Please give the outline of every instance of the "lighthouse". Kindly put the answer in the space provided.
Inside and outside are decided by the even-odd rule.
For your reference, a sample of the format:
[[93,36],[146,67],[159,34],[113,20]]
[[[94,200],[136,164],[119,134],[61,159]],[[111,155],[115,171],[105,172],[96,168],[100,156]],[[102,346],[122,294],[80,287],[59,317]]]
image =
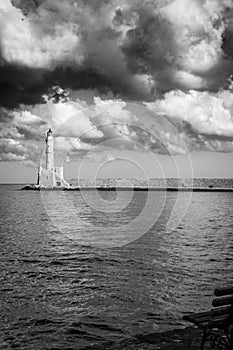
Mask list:
[[54,170],[54,141],[51,128],[50,128],[47,133],[46,140],[45,138],[46,146],[46,151],[45,149],[46,157],[46,170],[50,170],[48,171]]
[[70,187],[70,186],[65,180],[63,176],[63,167],[55,167],[54,162],[54,141],[53,134],[51,129],[50,127],[46,134],[45,143],[45,162],[44,166],[40,163],[38,168],[38,172],[37,185],[41,188],[46,188],[46,189],[50,188],[66,187]]
[[54,139],[53,137],[51,128],[50,127],[46,134],[45,145],[45,166],[44,168],[41,164],[39,165],[38,174],[39,186],[43,188],[52,188],[56,187],[56,181],[54,163]]

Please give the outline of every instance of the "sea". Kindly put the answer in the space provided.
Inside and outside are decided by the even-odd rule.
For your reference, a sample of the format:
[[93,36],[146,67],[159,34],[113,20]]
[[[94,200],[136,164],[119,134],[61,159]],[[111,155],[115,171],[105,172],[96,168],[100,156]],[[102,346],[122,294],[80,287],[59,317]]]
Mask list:
[[82,349],[107,342],[116,342],[142,334],[157,333],[190,326],[181,319],[186,313],[210,310],[215,287],[233,285],[233,192],[197,192],[135,191],[21,191],[22,185],[0,185],[0,316],[0,349],[41,350],[55,350]]

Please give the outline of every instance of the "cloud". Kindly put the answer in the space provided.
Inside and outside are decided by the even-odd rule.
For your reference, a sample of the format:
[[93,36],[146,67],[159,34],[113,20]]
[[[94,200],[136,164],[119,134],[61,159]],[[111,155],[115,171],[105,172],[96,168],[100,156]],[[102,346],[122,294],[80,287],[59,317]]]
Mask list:
[[14,118],[12,112],[8,110],[7,109],[2,107],[1,109],[0,107],[0,122],[5,123],[10,123],[13,119]]
[[0,134],[2,145],[1,150],[3,155],[2,160],[8,159],[38,163],[44,147],[44,137],[48,128],[52,127],[55,138],[55,145],[57,157],[62,161],[68,156],[70,160],[81,159],[89,152],[97,155],[88,159],[103,159],[115,149],[123,151],[152,152],[162,154],[184,154],[189,151],[204,150],[227,152],[233,151],[233,123],[232,119],[233,105],[232,91],[222,90],[218,93],[212,93],[193,91],[186,93],[178,90],[167,93],[163,98],[151,103],[146,103],[144,113],[150,113],[151,124],[145,123],[143,116],[133,114],[126,102],[119,99],[102,100],[99,96],[94,98],[94,105],[89,105],[80,99],[58,102],[48,99],[46,103],[33,106],[21,105],[17,111],[12,112],[13,120],[2,123],[5,127]]
[[[41,140],[44,138],[45,132],[47,128],[47,122],[37,115],[33,114],[30,110],[26,110],[24,105],[21,106],[22,109],[12,111],[10,110],[4,109],[5,118],[3,118],[0,124],[0,156],[2,161],[10,161],[37,162],[41,153],[43,148],[43,144],[41,144]],[[9,116],[7,119],[7,115]]]
[[20,103],[29,104],[42,103],[41,95],[50,87],[57,84],[64,88],[77,89],[95,89],[101,94],[110,91],[118,97],[140,101],[151,101],[162,94],[178,88],[187,91],[191,89],[217,91],[232,72],[232,17],[233,9],[232,2],[227,0],[220,2],[216,0],[208,1],[191,0],[187,2],[182,0],[152,1],[145,0],[109,1],[88,2],[79,0],[68,0],[64,2],[49,0],[32,2],[20,0],[6,0],[0,4],[1,27],[1,52],[0,87],[2,91],[0,103],[8,107],[17,107]]
[[44,123],[41,118],[36,115],[33,114],[29,111],[25,110],[20,113],[15,111],[12,113],[14,118],[14,122],[18,123],[22,123],[25,125],[35,125],[33,126],[40,124],[44,124]]
[[177,90],[165,94],[164,98],[152,103],[147,103],[146,106],[157,116],[163,116],[169,120],[174,126],[177,132],[189,151],[200,150],[204,150],[224,152],[229,152],[233,151],[233,92],[226,90],[222,90],[217,93],[212,93],[193,91],[187,93]]
[[[189,1],[175,0],[170,2],[161,10],[163,14],[170,22],[172,26],[176,43],[175,46],[178,53],[175,58],[176,62],[176,78],[179,71],[178,77],[179,79],[175,88],[190,89],[205,89],[216,90],[222,85],[223,81],[232,70],[232,66],[225,56],[222,48],[224,32],[228,24],[223,20],[227,10],[232,12],[232,4],[228,1],[205,1],[191,0]],[[218,75],[213,73],[218,71]],[[231,8],[226,7],[231,5]]]
[[25,159],[25,149],[19,141],[15,141],[14,139],[1,139],[0,142],[0,155],[1,153],[0,159],[3,161],[21,161]]
[[[188,150],[205,150],[230,152],[232,148],[233,127],[232,123],[233,109],[232,82],[229,77],[233,74],[233,4],[231,0],[217,1],[185,0],[126,0],[96,1],[74,0],[61,1],[51,0],[5,0],[0,3],[0,107],[0,121],[3,159],[9,158],[31,162],[36,161],[42,151],[44,136],[48,127],[52,127],[57,138],[57,147],[61,153],[68,147],[72,155],[80,156],[100,143],[107,142],[107,149],[150,150],[157,153],[184,153]],[[128,107],[129,101],[136,101],[144,105],[154,117],[153,135],[151,130],[147,130],[144,124],[143,116],[135,115]],[[13,147],[9,140],[14,140],[18,143]],[[172,122],[173,128],[167,122]]]
[[[226,56],[231,59],[233,58],[233,16],[232,9],[225,14],[225,29],[223,35],[222,49]],[[231,6],[233,5],[228,5]]]
[[[17,140],[17,146],[20,142],[25,155],[24,159],[38,162],[44,145],[43,141],[46,132],[50,126],[56,138],[56,146],[60,156],[68,152],[77,157],[81,156],[93,146],[101,142],[115,138],[124,138],[122,127],[126,122],[131,120],[132,116],[130,112],[125,109],[126,103],[122,101],[109,100],[105,102],[96,96],[94,105],[89,105],[84,101],[77,99],[75,101],[67,99],[55,102],[53,96],[45,98],[46,103],[30,106],[22,105],[16,110],[12,112],[4,108],[4,123],[2,123],[2,131],[0,135],[3,145],[8,144],[8,139]],[[11,150],[9,147],[5,150],[2,149],[3,153],[13,153],[17,154],[18,149]],[[63,90],[59,89],[62,96],[63,96]],[[7,118],[8,113],[12,116]],[[121,122],[121,131],[119,126]]]
[[[150,128],[145,124],[143,118],[129,110],[127,102],[120,100],[103,100],[99,97],[94,97],[94,105],[90,105],[79,99],[56,103],[50,99],[46,103],[29,107],[22,105],[21,109],[12,113],[14,120],[8,125],[7,132],[1,136],[5,138],[11,137],[19,140],[27,147],[32,143],[40,144],[40,151],[43,147],[43,139],[48,127],[52,127],[54,134],[57,138],[56,145],[59,152],[63,154],[68,152],[77,158],[82,156],[97,144],[100,152],[106,149],[134,150],[142,152],[150,150],[155,153],[166,154],[186,153],[188,151],[204,149],[219,151],[230,151],[232,148],[231,144],[233,136],[233,93],[225,89],[217,93],[212,93],[193,91],[187,93],[178,90],[167,93],[163,98],[153,103],[146,103],[145,107],[153,113],[153,124]],[[26,152],[30,160],[32,156],[31,152]]]
[[146,106],[157,113],[165,115],[171,120],[185,122],[189,124],[196,133],[204,135],[210,135],[213,137],[218,136],[229,137],[233,137],[233,93],[228,91],[222,91],[216,94],[211,94],[204,92],[191,91],[187,93],[177,90],[165,94],[164,98],[153,103],[148,103]]
[[[10,0],[5,0],[1,5],[0,9],[1,13],[1,22],[0,26],[1,32],[1,40],[2,56],[3,60],[20,65],[24,65],[30,68],[51,68],[55,67],[57,62],[61,62],[70,58],[74,49],[78,47],[78,37],[73,25],[68,23],[67,21],[64,23],[60,23],[56,21],[51,26],[46,26],[46,18],[50,21],[57,18],[54,17],[47,11],[43,7],[39,9],[37,17],[29,13],[26,17],[22,12],[11,4]],[[78,60],[76,57],[77,62],[81,61],[80,55]]]
[[91,145],[82,142],[77,138],[67,137],[59,136],[55,138],[55,147],[57,151],[73,152],[80,151],[87,151],[91,149]]
[[[19,110],[17,111],[13,111],[12,114],[14,118],[14,119],[11,124],[24,140],[40,140],[43,133],[47,127],[47,121],[43,120],[40,116],[36,115],[29,110]],[[24,106],[21,107],[24,108]]]

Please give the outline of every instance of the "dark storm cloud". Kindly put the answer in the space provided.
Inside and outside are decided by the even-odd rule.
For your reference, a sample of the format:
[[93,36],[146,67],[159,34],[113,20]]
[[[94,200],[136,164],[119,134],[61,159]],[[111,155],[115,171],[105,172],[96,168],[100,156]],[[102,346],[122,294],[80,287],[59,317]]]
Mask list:
[[144,95],[139,87],[135,86],[131,87],[128,81],[116,76],[114,82],[112,81],[110,77],[87,66],[70,68],[59,67],[51,71],[43,69],[32,69],[22,66],[7,65],[0,67],[0,105],[9,108],[17,108],[21,103],[29,105],[43,103],[42,95],[48,92],[49,88],[55,85],[74,90],[85,89],[95,89],[100,94],[106,94],[110,91],[122,98],[124,96],[130,99],[141,99],[143,96],[145,100],[152,100],[152,96],[148,96],[145,92]]
[[[22,160],[22,154],[16,151],[24,152],[26,159],[34,160],[38,153],[36,140],[42,138],[49,123],[54,129],[63,124],[62,137],[66,138],[78,137],[80,141],[77,146],[78,152],[88,149],[102,140],[109,140],[115,135],[122,138],[127,148],[129,144],[128,139],[138,142],[157,153],[166,153],[166,149],[174,153],[183,152],[183,141],[189,150],[202,149],[228,151],[232,149],[231,139],[233,134],[231,84],[227,78],[233,73],[232,21],[233,5],[229,0],[214,1],[188,0],[94,0],[6,0],[0,3],[0,106],[5,106],[0,115],[0,120],[7,131],[2,134],[5,159]],[[148,103],[147,108],[152,110],[156,119],[159,114],[168,118],[177,132],[168,131],[167,127],[162,124],[156,125],[161,142],[141,132],[139,128],[127,128],[127,122],[134,121],[134,116],[127,116],[124,103],[129,100]],[[93,116],[86,110],[91,106],[86,102],[79,99],[79,91],[88,91],[92,97],[89,102],[94,104],[93,114],[102,123],[118,121],[122,124],[120,128],[110,127],[98,128],[92,135],[80,137],[81,133],[93,126]],[[69,122],[73,115],[78,115],[75,126]],[[64,121],[69,124],[64,131]],[[70,91],[69,99],[66,90]],[[119,101],[123,104],[119,109]]]
[[165,20],[159,15],[155,16],[150,10],[149,8],[143,8],[138,9],[138,22],[136,28],[128,31],[125,42],[122,46],[122,50],[125,56],[129,70],[134,74],[149,74],[155,78],[157,86],[157,90],[162,91],[166,91],[173,88],[174,82],[173,66],[172,62],[178,53],[175,43],[174,33],[169,22]]
[[231,8],[227,8],[229,9],[226,9],[224,18],[225,22],[225,28],[223,34],[223,38],[222,47],[223,51],[226,55],[228,57],[232,59],[233,59],[233,12]]
[[43,71],[36,69],[31,69],[27,67],[18,65],[9,64],[5,64],[0,67],[0,105],[9,108],[13,108],[18,107],[20,103],[30,104],[34,104],[43,102],[42,94],[46,88],[45,81],[43,77]]
[[14,6],[18,8],[22,11],[24,15],[28,15],[31,12],[35,12],[37,8],[41,5],[44,0],[11,0],[11,2]]
[[[228,57],[232,60],[233,60],[233,21],[232,19],[232,23],[231,27],[227,28],[224,32],[223,37],[223,41],[222,48],[224,52],[227,56]],[[233,62],[231,62],[232,64],[233,66]]]
[[[9,107],[17,107],[20,103],[31,104],[42,103],[42,96],[53,84],[74,90],[85,89],[95,89],[100,94],[111,92],[118,97],[141,101],[150,101],[162,93],[178,88],[185,90],[194,89],[215,91],[222,86],[227,76],[233,72],[229,59],[232,55],[232,27],[229,17],[224,21],[219,13],[219,23],[212,21],[212,12],[221,11],[225,13],[227,9],[223,2],[221,6],[213,9],[214,3],[209,5],[198,1],[191,1],[189,7],[185,8],[185,3],[178,0],[164,2],[158,1],[103,1],[81,1],[69,0],[60,2],[52,0],[11,0],[14,6],[6,5],[2,8],[8,16],[6,25],[2,27],[2,38],[1,42],[2,62],[0,70],[0,104]],[[224,59],[218,51],[221,47],[226,55]],[[202,64],[205,60],[210,62],[203,68]],[[176,14],[179,8],[181,15]],[[195,22],[199,15],[199,22]],[[224,26],[223,32],[220,25]],[[212,51],[208,48],[212,46]]]

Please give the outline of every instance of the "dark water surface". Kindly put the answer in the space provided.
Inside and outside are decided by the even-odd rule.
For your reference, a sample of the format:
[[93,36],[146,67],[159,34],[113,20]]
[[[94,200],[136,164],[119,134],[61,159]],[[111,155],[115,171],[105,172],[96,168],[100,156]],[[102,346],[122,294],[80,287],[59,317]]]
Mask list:
[[[182,327],[187,324],[182,322],[183,313],[190,311],[201,311],[210,308],[213,291],[216,286],[233,283],[233,193],[193,193],[190,200],[185,192],[179,195],[187,209],[182,221],[174,224],[182,209],[179,202],[173,218],[174,225],[173,230],[166,230],[167,221],[175,204],[177,193],[166,193],[166,198],[159,192],[153,192],[145,213],[141,214],[148,202],[148,194],[144,192],[136,192],[132,198],[125,191],[116,202],[117,194],[113,192],[100,194],[104,197],[102,203],[96,195],[88,191],[85,199],[80,192],[50,192],[42,193],[35,191],[18,191],[20,186],[2,186],[0,188],[0,210],[1,214],[0,239],[0,303],[1,320],[0,325],[1,349],[81,349],[90,344],[117,340],[144,332],[155,332]],[[141,236],[140,232],[149,231]]]

